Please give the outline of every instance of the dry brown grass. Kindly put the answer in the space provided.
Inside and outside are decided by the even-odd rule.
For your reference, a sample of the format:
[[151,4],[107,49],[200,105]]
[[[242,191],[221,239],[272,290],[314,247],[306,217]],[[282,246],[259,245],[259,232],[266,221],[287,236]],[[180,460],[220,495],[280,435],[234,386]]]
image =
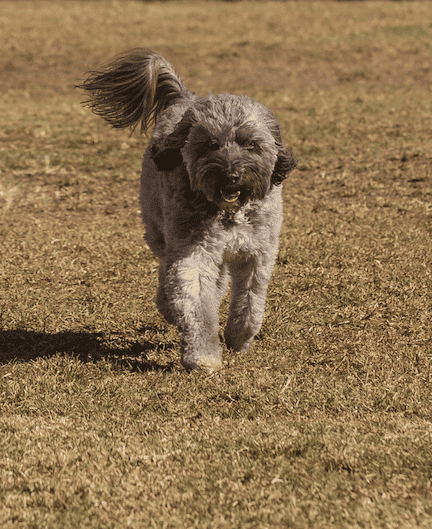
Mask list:
[[[431,525],[432,307],[432,133],[431,3],[427,2],[203,2],[27,1],[0,1],[0,239],[1,243],[0,310],[0,526],[5,527],[270,527],[323,528],[346,527],[426,528]],[[269,291],[266,322],[250,353],[239,356],[225,352],[223,370],[212,378],[180,370],[176,331],[164,323],[154,307],[157,263],[143,243],[137,196],[140,160],[147,139],[112,130],[80,105],[82,97],[73,87],[87,70],[133,46],[147,46],[167,55],[190,87],[200,93],[225,91],[248,94],[270,106],[280,118],[284,140],[292,146],[301,163],[284,185],[285,215],[278,265]]]

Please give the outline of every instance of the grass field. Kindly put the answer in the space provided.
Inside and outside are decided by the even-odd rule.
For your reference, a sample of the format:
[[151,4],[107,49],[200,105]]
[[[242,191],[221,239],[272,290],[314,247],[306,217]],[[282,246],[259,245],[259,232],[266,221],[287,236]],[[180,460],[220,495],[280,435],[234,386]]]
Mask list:
[[[0,528],[330,528],[432,528],[432,3],[428,2],[245,2],[30,1],[0,1],[0,203]],[[181,370],[176,332],[156,312],[157,263],[144,243],[138,203],[140,160],[148,138],[113,130],[79,104],[85,96],[74,88],[85,72],[122,51],[138,46],[150,47],[167,56],[193,91],[245,93],[270,106],[280,119],[284,141],[301,161],[284,185],[285,215],[278,261],[268,295],[265,324],[247,355],[224,351],[224,368],[213,376]],[[221,312],[222,324],[228,307],[225,299]]]

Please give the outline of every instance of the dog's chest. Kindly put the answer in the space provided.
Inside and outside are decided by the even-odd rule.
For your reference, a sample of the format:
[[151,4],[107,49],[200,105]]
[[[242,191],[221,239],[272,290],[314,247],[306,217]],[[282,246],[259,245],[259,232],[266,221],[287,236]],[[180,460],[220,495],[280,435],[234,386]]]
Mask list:
[[270,239],[273,240],[276,234],[271,223],[257,211],[247,209],[241,210],[231,217],[221,216],[216,224],[215,229],[218,239],[222,244],[225,258],[231,258],[240,254],[254,254],[264,249],[268,244]]
[[254,236],[252,227],[245,223],[243,224],[238,224],[230,226],[225,226],[222,231],[224,242],[224,252],[229,256],[237,255],[239,253],[250,253],[257,244],[258,240]]

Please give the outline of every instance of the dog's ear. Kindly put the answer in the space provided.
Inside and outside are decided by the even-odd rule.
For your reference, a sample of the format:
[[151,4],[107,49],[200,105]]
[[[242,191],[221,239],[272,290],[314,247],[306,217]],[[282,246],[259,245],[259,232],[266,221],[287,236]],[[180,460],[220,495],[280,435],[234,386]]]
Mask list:
[[271,121],[270,130],[275,140],[275,143],[278,150],[277,158],[274,169],[272,174],[271,181],[274,185],[280,184],[297,165],[298,161],[294,158],[292,150],[285,148],[282,142],[281,133],[279,123],[271,111],[270,111],[273,118]]
[[158,171],[173,171],[177,166],[181,164],[183,160],[180,149],[174,147],[170,148],[165,146],[165,141],[163,147],[154,144],[151,149],[151,156],[156,166]]
[[272,111],[264,105],[260,105],[260,108],[264,116],[264,119],[274,139],[277,150],[277,158],[271,178],[272,184],[276,185],[280,184],[297,165],[297,161],[294,157],[292,151],[283,145],[282,140],[279,122]]
[[151,156],[159,172],[160,171],[172,171],[183,162],[181,151],[185,144],[192,124],[190,113],[186,112],[181,121],[176,126],[173,132],[162,141],[153,145],[151,149]]
[[285,149],[281,142],[280,144],[277,144],[278,150],[278,154],[274,169],[272,174],[271,181],[275,185],[279,184],[287,177],[288,173],[292,171],[297,165],[298,161],[294,158],[292,150]]

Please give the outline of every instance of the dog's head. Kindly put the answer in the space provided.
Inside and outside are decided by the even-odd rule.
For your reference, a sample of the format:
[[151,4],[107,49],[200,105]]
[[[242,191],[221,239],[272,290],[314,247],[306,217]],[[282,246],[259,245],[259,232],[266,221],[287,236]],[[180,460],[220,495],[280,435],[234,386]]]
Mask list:
[[250,200],[262,199],[273,185],[280,184],[290,171],[295,168],[296,162],[291,152],[283,146],[278,122],[270,109],[245,96],[235,96],[225,94],[196,100],[185,113],[173,132],[160,143],[153,143],[152,157],[159,171],[171,171],[184,162],[189,176],[191,189],[202,192],[207,199],[222,209],[237,209]]

